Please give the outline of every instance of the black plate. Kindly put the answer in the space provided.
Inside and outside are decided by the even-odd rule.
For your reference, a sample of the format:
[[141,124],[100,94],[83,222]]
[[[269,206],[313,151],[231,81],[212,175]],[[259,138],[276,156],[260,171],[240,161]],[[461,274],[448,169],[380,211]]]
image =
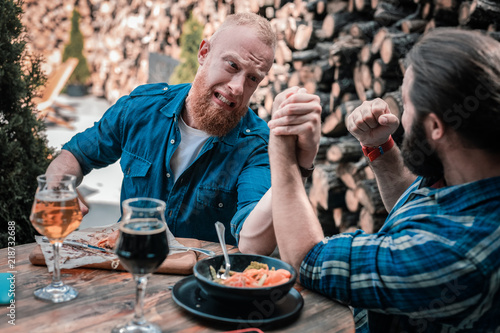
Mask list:
[[224,323],[245,324],[255,327],[274,325],[287,322],[296,316],[302,309],[304,302],[302,297],[298,291],[292,288],[288,294],[274,304],[269,300],[255,301],[250,304],[240,303],[220,302],[215,299],[208,297],[200,288],[194,276],[191,275],[175,283],[172,293],[172,298],[178,305],[187,311],[199,317]]

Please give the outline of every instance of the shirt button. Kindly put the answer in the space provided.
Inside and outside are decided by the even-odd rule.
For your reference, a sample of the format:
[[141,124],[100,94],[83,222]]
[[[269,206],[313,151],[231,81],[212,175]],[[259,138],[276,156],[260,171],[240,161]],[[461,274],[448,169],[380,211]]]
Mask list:
[[127,171],[127,175],[130,174],[130,166]]
[[168,87],[164,87],[163,90],[166,91],[170,88]]
[[172,211],[171,209],[168,214],[169,217],[171,217],[173,212]]
[[172,138],[170,141],[171,144],[174,144],[175,142],[174,138],[173,140]]
[[252,131],[250,129],[246,129],[246,133],[250,133]]
[[171,177],[171,174],[170,173],[166,173],[166,177],[169,178]]
[[219,203],[218,206],[220,208],[224,207],[223,206],[223,203]]

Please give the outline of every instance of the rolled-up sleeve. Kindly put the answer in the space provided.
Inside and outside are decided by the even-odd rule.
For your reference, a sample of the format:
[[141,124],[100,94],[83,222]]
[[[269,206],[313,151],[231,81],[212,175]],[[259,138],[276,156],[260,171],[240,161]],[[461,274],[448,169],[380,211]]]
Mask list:
[[354,234],[348,233],[340,234],[330,238],[326,238],[315,246],[307,255],[303,261],[300,270],[300,278],[301,284],[310,289],[315,290],[331,297],[343,303],[350,303],[350,301],[351,251],[352,242],[355,236],[363,232],[357,230]]
[[260,139],[254,139],[252,145],[245,148],[253,151],[246,156],[241,157],[248,160],[238,178],[238,208],[231,221],[231,231],[238,243],[239,236],[245,220],[255,207],[260,200],[271,186],[269,159],[267,149],[267,141]]
[[89,128],[84,131],[77,134],[61,148],[71,152],[78,161],[82,169],[84,175],[88,174],[92,169],[105,167],[115,162],[120,158],[122,150],[121,147],[121,131],[124,111],[125,113],[128,97],[122,97],[119,101],[107,110],[99,121]]

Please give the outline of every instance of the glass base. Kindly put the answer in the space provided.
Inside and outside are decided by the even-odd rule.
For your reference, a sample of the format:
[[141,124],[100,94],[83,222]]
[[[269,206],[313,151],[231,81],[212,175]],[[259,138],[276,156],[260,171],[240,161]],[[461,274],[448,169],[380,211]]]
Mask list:
[[54,303],[66,302],[74,299],[78,296],[78,292],[73,288],[67,285],[62,284],[61,286],[56,286],[52,284],[34,291],[34,295],[36,298]]
[[111,333],[160,333],[162,332],[160,328],[160,327],[155,324],[147,322],[135,323],[137,322],[132,321],[128,323],[123,325],[118,326],[112,329]]

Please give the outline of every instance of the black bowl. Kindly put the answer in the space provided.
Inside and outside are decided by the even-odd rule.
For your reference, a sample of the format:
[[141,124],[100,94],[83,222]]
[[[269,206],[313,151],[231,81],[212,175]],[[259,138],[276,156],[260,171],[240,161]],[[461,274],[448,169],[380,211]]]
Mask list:
[[288,294],[295,282],[297,277],[297,272],[292,266],[276,258],[258,255],[241,254],[229,254],[231,265],[231,270],[237,272],[242,272],[252,261],[267,264],[269,268],[282,269],[288,270],[291,274],[291,278],[288,282],[278,285],[266,287],[255,288],[235,287],[223,285],[213,281],[210,272],[210,266],[213,266],[216,271],[225,263],[223,255],[216,256],[198,261],[193,268],[194,275],[200,287],[207,295],[223,301],[251,302],[256,301],[269,300],[275,303]]

